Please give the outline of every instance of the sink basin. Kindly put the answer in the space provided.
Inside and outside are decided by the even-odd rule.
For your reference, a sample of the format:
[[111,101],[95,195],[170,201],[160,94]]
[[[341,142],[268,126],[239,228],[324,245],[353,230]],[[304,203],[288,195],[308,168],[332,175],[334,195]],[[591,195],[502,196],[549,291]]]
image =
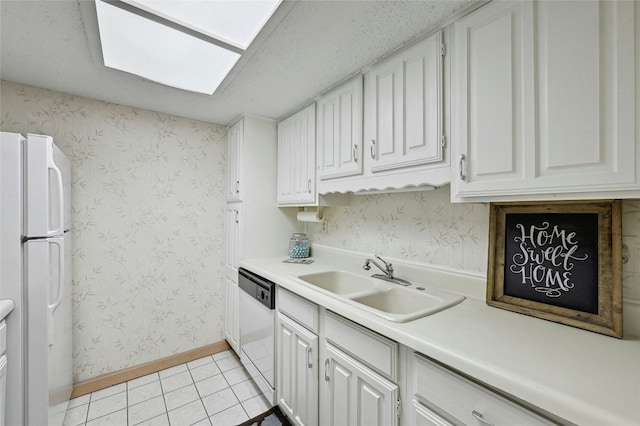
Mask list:
[[370,277],[348,272],[336,270],[303,275],[295,277],[302,282],[354,306],[393,322],[402,323],[423,317],[440,311],[450,307],[462,301],[465,297],[435,288],[431,288],[420,290],[414,287],[402,287],[397,284]]
[[380,290],[379,285],[375,282],[376,280],[372,278],[342,271],[330,271],[298,276],[299,279],[314,286],[334,294],[350,298],[369,294]]
[[385,291],[382,291],[367,295],[351,298],[352,301],[362,305],[365,310],[369,310],[373,313],[394,322],[405,322],[435,313],[452,306],[464,300],[464,296],[457,295],[436,289],[429,289],[427,293],[414,289],[395,287]]

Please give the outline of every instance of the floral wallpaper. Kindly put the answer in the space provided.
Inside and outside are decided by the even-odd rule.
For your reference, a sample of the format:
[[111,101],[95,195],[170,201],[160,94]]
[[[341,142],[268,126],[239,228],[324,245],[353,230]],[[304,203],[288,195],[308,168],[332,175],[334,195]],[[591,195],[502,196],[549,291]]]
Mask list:
[[73,171],[72,206],[74,241],[73,299],[74,381],[78,382],[223,340],[224,288],[221,281],[223,260],[224,174],[225,127],[16,84],[2,81],[1,85],[0,124],[2,131],[53,135],[55,143],[71,158]]
[[[325,209],[326,228],[319,224],[307,223],[307,231],[314,242],[329,246],[366,252],[418,262],[445,266],[460,270],[486,274],[488,257],[489,204],[451,203],[449,186],[433,191],[353,196],[350,205],[345,207],[333,207]],[[640,302],[640,200],[623,200],[623,243],[636,250],[625,249],[622,256],[628,260],[623,265],[623,293],[626,300]]]
[[[75,236],[74,265],[74,378],[76,382],[223,340],[224,288],[219,279],[223,269],[224,153],[225,127],[5,82],[0,83],[0,130],[49,134],[73,161],[73,224]],[[306,223],[306,230],[316,243],[486,274],[489,215],[488,204],[451,204],[449,186],[433,191],[353,196],[350,206],[325,208],[326,225]],[[622,254],[629,260],[623,266],[624,299],[640,303],[640,200],[624,200],[623,205],[623,239],[631,248]]]

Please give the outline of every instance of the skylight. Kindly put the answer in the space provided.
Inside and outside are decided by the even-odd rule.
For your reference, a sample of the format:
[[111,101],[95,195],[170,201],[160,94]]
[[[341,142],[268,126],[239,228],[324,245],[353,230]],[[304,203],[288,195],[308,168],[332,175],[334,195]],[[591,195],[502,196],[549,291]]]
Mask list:
[[278,6],[282,0],[259,1],[227,0],[172,1],[154,0],[127,0],[115,3],[95,0],[104,64],[108,67],[131,73],[162,84],[198,93],[213,94]]
[[127,3],[207,35],[241,49],[245,51],[279,5],[281,0],[185,0],[180,1],[172,0],[122,0]]

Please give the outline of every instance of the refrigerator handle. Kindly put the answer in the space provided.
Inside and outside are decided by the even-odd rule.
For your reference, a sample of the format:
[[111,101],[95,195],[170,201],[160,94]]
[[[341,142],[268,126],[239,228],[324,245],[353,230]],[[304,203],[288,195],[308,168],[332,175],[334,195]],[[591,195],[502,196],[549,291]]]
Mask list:
[[58,218],[59,220],[58,227],[54,229],[48,231],[48,236],[62,235],[64,232],[64,214],[63,185],[62,174],[60,170],[53,161],[53,149],[52,145],[48,145],[51,151],[48,156],[48,169],[53,170],[55,174],[58,187]]
[[65,281],[64,277],[65,273],[64,266],[64,255],[63,238],[58,239],[51,239],[50,243],[57,245],[59,250],[58,263],[58,289],[56,299],[53,303],[48,305],[48,313],[49,317],[48,326],[48,342],[49,346],[54,346],[54,316],[55,312],[60,305],[61,304],[64,292]]

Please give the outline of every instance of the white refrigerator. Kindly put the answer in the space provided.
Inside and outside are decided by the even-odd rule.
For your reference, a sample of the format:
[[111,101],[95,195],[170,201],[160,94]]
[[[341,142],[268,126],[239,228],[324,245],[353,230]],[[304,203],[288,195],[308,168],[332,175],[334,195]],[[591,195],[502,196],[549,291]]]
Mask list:
[[1,132],[0,144],[0,298],[9,298],[15,302],[15,309],[7,319],[7,350],[6,425],[62,426],[72,388],[72,361],[71,252],[72,246],[70,222],[71,167],[68,159],[48,136],[30,134],[25,137],[20,134]]

